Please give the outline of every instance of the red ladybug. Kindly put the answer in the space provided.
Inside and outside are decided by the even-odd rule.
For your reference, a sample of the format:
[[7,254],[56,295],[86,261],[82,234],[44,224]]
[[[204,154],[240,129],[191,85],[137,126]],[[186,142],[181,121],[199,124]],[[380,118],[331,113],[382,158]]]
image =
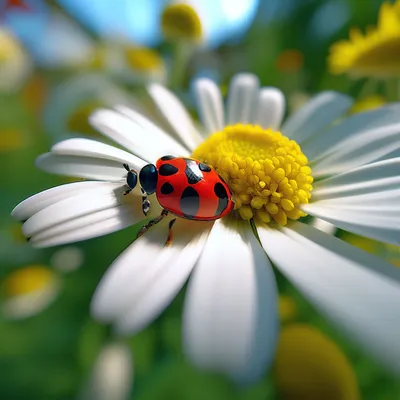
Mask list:
[[[155,193],[159,203],[163,208],[161,215],[152,220],[142,228],[138,236],[142,235],[150,227],[162,220],[169,212],[179,217],[192,220],[211,221],[224,217],[231,212],[234,206],[229,188],[216,171],[209,166],[193,159],[168,155],[157,160],[156,165],[150,164],[143,167],[138,175],[143,195],[142,209],[145,216],[151,207],[146,195]],[[127,179],[128,193],[137,186],[137,179],[136,171],[130,170],[128,165],[124,164],[124,168],[128,170]],[[171,229],[174,219],[170,225]]]

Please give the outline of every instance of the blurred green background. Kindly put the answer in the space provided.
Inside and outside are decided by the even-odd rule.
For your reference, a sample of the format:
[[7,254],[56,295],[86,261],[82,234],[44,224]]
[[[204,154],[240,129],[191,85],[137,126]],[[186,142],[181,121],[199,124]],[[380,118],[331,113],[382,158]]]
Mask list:
[[[120,74],[109,73],[97,50],[114,39],[96,30],[89,22],[91,15],[87,11],[85,21],[62,2],[20,1],[7,5],[5,0],[1,5],[1,31],[14,32],[18,50],[8,50],[7,39],[0,39],[0,79],[1,83],[0,100],[0,191],[0,272],[1,294],[0,338],[0,399],[43,399],[108,398],[95,393],[91,385],[102,385],[94,376],[101,373],[95,366],[105,347],[111,343],[125,344],[126,357],[117,373],[116,381],[125,395],[111,394],[109,398],[192,400],[233,399],[259,400],[284,398],[285,372],[277,367],[253,388],[238,388],[223,378],[197,371],[186,362],[181,352],[180,336],[182,293],[159,319],[134,338],[114,338],[109,327],[98,324],[89,317],[90,299],[103,273],[116,256],[131,243],[135,233],[132,228],[107,236],[76,244],[47,249],[34,249],[23,239],[19,225],[8,216],[15,205],[32,194],[69,180],[35,170],[34,159],[60,138],[79,133],[96,135],[87,125],[86,118],[92,108],[112,103],[116,96],[129,104],[146,100],[142,85],[154,78],[139,74],[133,62]],[[381,1],[377,0],[261,0],[248,30],[236,38],[193,50],[184,73],[174,84],[183,100],[191,107],[191,100],[187,93],[192,78],[201,74],[212,76],[225,88],[234,72],[251,71],[258,75],[262,84],[281,88],[286,95],[289,112],[296,109],[313,94],[322,90],[337,90],[358,97],[365,93],[366,79],[352,80],[345,75],[335,76],[328,72],[326,59],[330,45],[338,40],[347,38],[350,27],[375,25]],[[316,328],[302,346],[311,352],[303,361],[311,358],[317,366],[309,374],[304,366],[294,373],[325,383],[332,394],[332,399],[354,399],[358,396],[349,394],[353,373],[362,399],[381,400],[400,398],[400,384],[395,378],[361,353],[322,318],[282,276],[278,280],[281,295],[281,316],[284,328],[307,325]],[[52,34],[40,31],[40,15],[55,12],[60,15],[87,38],[96,51],[72,64],[74,50],[81,52],[80,38],[72,38],[67,47],[71,53],[52,61],[51,48],[46,57],[18,31],[17,16],[22,13],[23,24],[38,41],[50,40]],[[400,259],[400,250],[340,233],[344,238],[397,264]],[[148,42],[162,59],[168,71],[174,68],[174,44],[161,39]],[[27,67],[11,85],[10,70],[2,67],[14,56]],[[372,92],[392,101],[385,82],[374,82]],[[334,348],[319,348],[313,333],[335,343]],[[138,2],[137,6],[162,10],[165,2]],[[86,89],[82,74],[95,75],[97,83]],[[283,347],[277,356],[295,358],[295,353]],[[128,43],[133,47],[142,40],[131,33]],[[125,366],[132,354],[134,371]],[[55,23],[52,29],[65,29],[62,23]],[[114,1],[115,9],[125,2]],[[159,78],[168,84],[168,76]],[[14,73],[20,65],[15,60]],[[299,399],[316,397],[299,395]]]

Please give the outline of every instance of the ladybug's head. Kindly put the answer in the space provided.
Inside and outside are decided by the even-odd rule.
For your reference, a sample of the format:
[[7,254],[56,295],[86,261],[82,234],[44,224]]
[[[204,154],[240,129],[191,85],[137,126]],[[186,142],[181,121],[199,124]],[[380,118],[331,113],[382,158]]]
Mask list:
[[156,166],[152,164],[146,164],[141,170],[139,174],[140,185],[147,194],[153,194],[156,190],[157,183],[158,179],[158,172]]

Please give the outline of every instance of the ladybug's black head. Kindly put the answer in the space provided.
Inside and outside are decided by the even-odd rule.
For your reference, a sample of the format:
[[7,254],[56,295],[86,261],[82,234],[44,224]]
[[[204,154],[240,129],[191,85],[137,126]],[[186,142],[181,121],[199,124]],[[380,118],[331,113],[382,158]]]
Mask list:
[[157,168],[152,164],[146,164],[141,170],[139,174],[140,185],[147,194],[153,194],[156,190],[157,183],[158,179],[158,175]]

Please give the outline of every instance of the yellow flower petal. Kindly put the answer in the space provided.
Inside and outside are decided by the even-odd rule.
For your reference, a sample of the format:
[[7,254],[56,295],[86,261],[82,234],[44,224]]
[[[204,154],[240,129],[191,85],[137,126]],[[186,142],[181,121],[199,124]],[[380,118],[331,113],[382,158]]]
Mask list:
[[377,27],[368,27],[364,36],[358,28],[352,28],[349,35],[349,40],[345,41],[340,41],[332,45],[328,59],[328,65],[331,73],[336,74],[347,73],[356,77],[364,77],[387,78],[400,76],[400,0],[396,0],[395,4],[383,3],[379,12]]

